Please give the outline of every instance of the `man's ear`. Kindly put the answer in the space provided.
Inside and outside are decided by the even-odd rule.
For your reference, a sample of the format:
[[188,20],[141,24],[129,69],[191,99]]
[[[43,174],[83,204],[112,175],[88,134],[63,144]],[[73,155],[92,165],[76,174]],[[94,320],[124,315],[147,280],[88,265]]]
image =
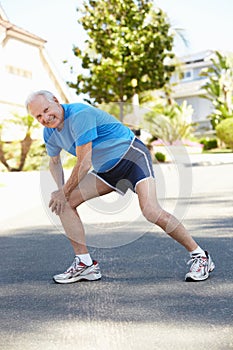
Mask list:
[[53,95],[53,100],[57,103],[59,103],[58,99],[54,96]]

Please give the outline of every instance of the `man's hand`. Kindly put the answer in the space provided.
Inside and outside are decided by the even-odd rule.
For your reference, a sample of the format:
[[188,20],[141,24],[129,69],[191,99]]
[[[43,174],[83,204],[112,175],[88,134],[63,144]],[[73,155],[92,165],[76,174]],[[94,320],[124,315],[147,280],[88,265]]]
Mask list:
[[77,187],[79,183],[84,177],[88,172],[91,166],[92,150],[92,142],[90,142],[81,146],[77,146],[76,149],[77,162],[73,169],[71,174],[69,178],[64,185],[64,176],[62,167],[61,162],[60,155],[55,157],[50,157],[50,170],[57,185],[60,190],[54,191],[51,195],[51,199],[49,203],[49,207],[51,208],[51,211],[58,215],[62,214],[64,212],[65,206],[73,190]]
[[67,202],[67,200],[64,193],[63,189],[62,189],[52,192],[51,197],[49,204],[49,208],[50,207],[52,212],[55,212],[56,215],[59,215],[64,212],[65,206]]

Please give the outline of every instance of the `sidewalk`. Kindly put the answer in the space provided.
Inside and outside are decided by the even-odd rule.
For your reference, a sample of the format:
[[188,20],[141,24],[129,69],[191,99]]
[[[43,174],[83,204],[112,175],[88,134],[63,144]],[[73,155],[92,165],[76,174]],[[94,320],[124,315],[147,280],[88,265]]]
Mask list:
[[[51,215],[47,208],[50,194],[56,187],[48,171],[42,174],[39,172],[16,172],[10,173],[6,172],[0,174],[0,218],[1,230],[17,229],[17,227],[44,226],[55,224],[59,225],[59,221],[55,215]],[[233,153],[227,153],[223,154],[199,154],[189,155],[189,159],[184,164],[164,163],[154,165],[157,183],[158,197],[166,204],[167,199],[186,197],[187,199],[198,194],[216,192],[223,192],[228,189],[229,184],[233,184]],[[82,205],[79,210],[84,221],[88,224],[99,222],[111,223],[113,221],[123,222],[141,216],[136,197],[129,191],[126,196],[122,197],[114,193],[103,197],[100,209],[97,200],[92,200],[90,203]],[[111,212],[104,213],[106,207],[110,208],[111,204],[115,206]],[[221,165],[225,165],[229,167],[228,171],[222,172]],[[127,207],[127,211],[121,209]],[[67,179],[69,172],[66,172]],[[113,203],[118,203],[116,207]]]
[[190,155],[190,158],[192,166],[199,166],[214,165],[229,164],[233,164],[233,153],[222,153],[210,154],[205,153],[201,154],[194,154]]
[[201,166],[214,165],[229,164],[233,164],[233,152],[229,153],[195,153],[197,154],[187,153],[188,152],[184,149],[186,148],[181,147],[179,152],[179,148],[173,147],[169,148],[169,146],[167,150],[168,154],[168,158],[171,159],[171,163],[176,163],[176,161],[190,166]]

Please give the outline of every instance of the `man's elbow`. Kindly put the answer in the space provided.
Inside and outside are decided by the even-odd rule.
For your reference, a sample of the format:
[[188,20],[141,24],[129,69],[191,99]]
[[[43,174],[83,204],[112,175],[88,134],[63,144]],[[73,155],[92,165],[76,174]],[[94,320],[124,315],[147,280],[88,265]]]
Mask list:
[[87,172],[91,169],[92,165],[92,164],[91,160],[84,160],[86,161],[82,162],[82,167],[85,172]]
[[55,166],[61,164],[61,160],[60,157],[50,157],[49,164],[50,166],[54,166],[55,164]]

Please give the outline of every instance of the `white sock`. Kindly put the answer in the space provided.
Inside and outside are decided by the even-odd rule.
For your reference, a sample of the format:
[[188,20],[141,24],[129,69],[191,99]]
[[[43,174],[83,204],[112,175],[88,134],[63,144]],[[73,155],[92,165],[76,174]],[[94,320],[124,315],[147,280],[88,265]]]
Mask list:
[[84,264],[88,266],[92,265],[93,262],[91,258],[89,253],[85,254],[79,254],[75,256],[79,257],[80,261],[84,263]]
[[194,255],[198,255],[205,256],[206,255],[203,249],[198,246],[196,249],[190,252],[190,256],[192,257]]

